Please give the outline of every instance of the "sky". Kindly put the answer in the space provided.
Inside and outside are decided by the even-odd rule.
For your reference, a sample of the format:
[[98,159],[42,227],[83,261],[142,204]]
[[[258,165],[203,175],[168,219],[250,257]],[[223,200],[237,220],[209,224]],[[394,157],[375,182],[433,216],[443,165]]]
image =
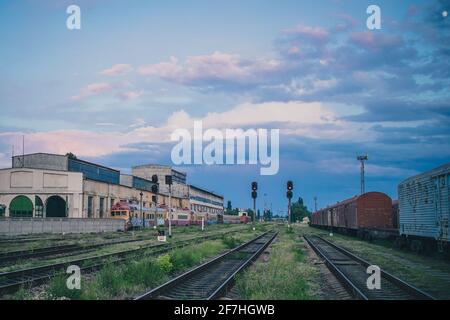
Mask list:
[[[10,167],[12,150],[17,154],[22,152],[22,136],[25,135],[25,152],[74,153],[80,158],[100,163],[130,173],[130,166],[148,163],[172,164],[171,151],[176,143],[170,139],[171,133],[178,128],[192,129],[194,121],[202,121],[205,128],[280,129],[280,168],[276,175],[261,176],[259,165],[195,165],[178,167],[188,173],[188,182],[221,194],[236,207],[251,208],[250,181],[257,181],[259,186],[258,208],[272,207],[275,213],[286,211],[286,180],[294,181],[294,199],[301,197],[310,209],[314,208],[314,196],[320,208],[360,193],[358,154],[369,154],[366,166],[366,191],[381,191],[397,199],[397,184],[406,178],[450,161],[450,16],[450,0],[400,1],[329,0],[307,1],[232,0],[220,1],[208,0],[174,1],[0,0],[0,167]],[[69,30],[66,25],[68,5],[77,4],[81,11],[81,30]],[[381,11],[381,29],[369,30],[366,24],[368,5],[377,4]]]

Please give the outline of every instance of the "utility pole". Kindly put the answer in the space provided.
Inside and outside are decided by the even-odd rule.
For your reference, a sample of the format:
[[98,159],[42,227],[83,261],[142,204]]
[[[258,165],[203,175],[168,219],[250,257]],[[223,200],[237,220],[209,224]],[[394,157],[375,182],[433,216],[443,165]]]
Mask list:
[[364,161],[367,161],[368,159],[367,153],[366,155],[362,155],[357,157],[357,160],[360,161],[361,165],[361,174],[360,179],[361,191],[361,195],[365,193],[365,182],[364,173],[365,175]]
[[[266,215],[268,209],[267,206],[267,193],[264,193],[264,205],[263,218],[263,220]],[[259,220],[262,221],[260,217],[259,216]]]
[[172,235],[171,224],[172,211],[171,204],[171,192],[172,180],[172,176],[170,175],[166,175],[165,178],[166,185],[169,185],[169,218],[168,222],[169,232],[169,237],[173,236]]
[[25,143],[25,137],[23,134],[22,147],[22,169],[24,166],[24,162],[25,148],[24,149]]
[[142,217],[143,229],[145,229],[145,218],[143,213],[142,206],[143,195],[142,190],[139,195],[140,195],[140,213]]
[[315,212],[317,212],[317,196],[314,196],[314,200]]
[[293,183],[292,181],[288,181],[287,184],[287,195],[286,193],[288,200],[288,225],[290,228],[291,220],[291,201],[293,194],[292,192],[293,188]]

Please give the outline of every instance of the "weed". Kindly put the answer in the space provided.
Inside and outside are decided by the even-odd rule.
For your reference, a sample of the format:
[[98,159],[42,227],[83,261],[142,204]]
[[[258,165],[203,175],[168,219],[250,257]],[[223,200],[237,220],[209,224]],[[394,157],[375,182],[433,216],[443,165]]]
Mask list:
[[53,278],[50,282],[49,287],[47,291],[48,299],[64,300],[65,299],[77,300],[81,299],[82,295],[82,289],[69,289],[66,282],[68,277],[64,274],[59,274]]

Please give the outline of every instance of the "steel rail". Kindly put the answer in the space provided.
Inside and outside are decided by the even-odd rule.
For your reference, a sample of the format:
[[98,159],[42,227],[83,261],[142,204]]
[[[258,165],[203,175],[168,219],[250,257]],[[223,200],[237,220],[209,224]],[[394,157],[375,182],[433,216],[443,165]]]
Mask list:
[[274,240],[278,233],[275,233],[274,235],[249,258],[245,261],[243,265],[242,265],[225,280],[207,299],[208,300],[212,300],[217,298],[221,296],[224,291],[234,282],[236,275],[249,266],[267,247]]
[[[217,256],[211,260],[204,263],[180,275],[157,287],[141,295],[134,298],[134,300],[147,300],[154,299],[166,292],[174,288],[203,271],[207,272],[208,269],[224,260],[226,258],[244,248],[252,244],[273,231],[268,231],[247,242],[240,245],[235,248]],[[217,284],[217,286],[214,291],[205,298],[206,300],[217,298],[220,294],[232,281],[237,273],[236,270],[223,281]],[[239,266],[238,270],[241,271],[271,243],[278,233],[276,232],[249,258],[244,260],[244,262]]]
[[[304,236],[305,239],[311,247],[319,256],[323,258],[325,263],[347,289],[351,291],[356,298],[365,300],[369,300],[370,298],[351,278],[342,271],[338,264],[334,263],[328,256],[329,254],[325,253],[319,245],[315,243],[308,237]],[[434,300],[435,298],[421,290],[390,274],[380,268],[381,277],[387,280],[397,288],[415,299],[428,300]],[[374,265],[345,249],[319,236],[315,236],[315,238],[321,241],[325,244],[329,246],[334,250],[342,254],[347,257],[352,261],[356,263],[355,266],[361,266],[366,268],[369,266]]]
[[364,300],[369,300],[369,298],[354,284],[352,280],[347,277],[337,266],[331,259],[329,259],[325,253],[309,239],[309,237],[304,236],[304,238],[315,252],[321,257],[323,258],[325,263],[330,270],[343,284],[347,289],[351,291],[356,298]]
[[[206,235],[177,241],[173,243],[155,244],[130,250],[124,250],[116,252],[94,256],[52,264],[0,273],[0,294],[7,292],[22,285],[39,283],[53,277],[59,271],[63,270],[70,265],[81,265],[87,262],[92,262],[94,265],[82,266],[80,270],[94,270],[108,263],[107,258],[118,258],[113,262],[119,262],[128,260],[136,256],[134,254],[145,252],[144,255],[152,255],[169,251],[173,249],[183,247],[202,240],[215,239],[227,234],[236,232],[240,230],[233,230],[228,232]],[[146,250],[152,250],[146,254]]]
[[[406,282],[395,276],[380,268],[381,275],[386,278],[390,281],[396,284],[412,294],[424,299],[429,300],[435,300],[435,298],[429,294],[418,288]],[[319,236],[316,236],[320,239],[333,247],[337,250],[343,253],[349,257],[367,267],[374,264],[372,264],[362,258],[357,256],[351,252],[346,249],[331,242]]]

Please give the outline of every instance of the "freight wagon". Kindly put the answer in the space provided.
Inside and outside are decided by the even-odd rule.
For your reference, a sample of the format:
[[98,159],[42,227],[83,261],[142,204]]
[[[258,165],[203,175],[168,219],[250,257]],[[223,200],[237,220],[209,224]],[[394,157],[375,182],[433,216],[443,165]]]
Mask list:
[[386,194],[379,192],[368,192],[368,193],[345,200],[323,209],[314,212],[311,217],[311,225],[344,233],[358,236],[362,238],[370,239],[374,237],[379,237],[384,238],[394,236],[398,233],[394,228],[393,223],[393,210],[391,198]]
[[401,236],[406,240],[408,245],[414,250],[419,251],[431,249],[437,245],[440,251],[447,247],[450,241],[449,229],[450,211],[449,207],[450,197],[450,191],[449,187],[450,179],[450,162],[430,171],[409,178],[400,183],[398,187],[400,219],[399,220],[399,231]]

